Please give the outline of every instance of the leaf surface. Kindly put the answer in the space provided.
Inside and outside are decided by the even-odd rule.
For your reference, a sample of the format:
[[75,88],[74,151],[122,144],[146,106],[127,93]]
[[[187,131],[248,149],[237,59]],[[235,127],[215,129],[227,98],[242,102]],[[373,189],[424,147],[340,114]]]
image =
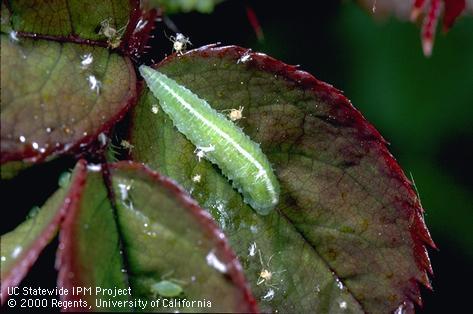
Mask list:
[[106,43],[107,39],[100,31],[103,21],[116,30],[122,30],[126,28],[133,1],[110,0],[106,1],[82,0],[62,0],[46,1],[42,0],[33,2],[26,0],[14,1],[8,1],[6,6],[2,4],[2,13],[6,9],[10,17],[11,25],[12,29],[20,33],[35,34],[35,36],[47,36],[53,39],[65,41],[80,40],[100,40]]
[[[145,308],[131,304],[127,311],[150,311],[243,312],[256,312],[256,305],[241,271],[241,267],[222,234],[207,213],[198,207],[186,193],[169,180],[137,164],[123,162],[111,165],[110,174],[113,192],[108,195],[100,172],[89,171],[83,196],[63,225],[61,232],[61,243],[58,263],[60,271],[58,285],[70,288],[74,286],[85,286],[126,289],[130,288],[131,294],[114,298],[109,296],[99,298],[125,301],[142,300]],[[193,301],[208,301],[212,306],[185,305],[152,307],[149,301],[159,299],[160,283],[166,280],[179,285],[183,292],[176,297]],[[85,298],[95,311],[108,309],[95,307],[95,296]],[[114,195],[114,201],[110,201],[109,195]]]
[[[209,102],[217,110],[228,110],[243,107],[244,118],[236,122],[262,149],[272,163],[281,186],[281,199],[276,211],[267,216],[259,216],[246,204],[219,170],[206,161],[199,161],[190,142],[174,128],[172,122],[158,107],[158,102],[147,89],[143,90],[140,104],[135,108],[130,140],[134,147],[132,153],[135,160],[143,162],[180,183],[205,208],[215,217],[239,257],[249,281],[263,311],[335,313],[340,312],[389,312],[399,309],[413,309],[412,302],[420,303],[418,281],[429,287],[427,273],[431,268],[424,244],[433,245],[423,220],[423,210],[412,187],[387,149],[385,141],[338,90],[306,73],[267,56],[237,47],[215,47],[209,46],[189,52],[180,57],[171,56],[159,65],[158,69]],[[272,273],[271,278],[266,280],[264,269]]]
[[68,211],[71,203],[78,198],[83,186],[85,177],[85,167],[83,162],[79,162],[70,183],[62,188],[52,195],[42,207],[36,211],[31,213],[27,219],[13,230],[1,236],[1,264],[2,304],[7,300],[7,287],[13,287],[18,285],[36,260],[43,249],[52,239],[55,235],[61,222]]
[[106,130],[124,114],[135,98],[135,72],[129,59],[115,54],[104,48],[68,43],[22,38],[16,41],[3,34],[1,40],[1,63],[2,71],[1,90],[1,135],[2,163],[28,158],[32,161],[39,161],[49,156],[80,148],[95,140],[99,133]]

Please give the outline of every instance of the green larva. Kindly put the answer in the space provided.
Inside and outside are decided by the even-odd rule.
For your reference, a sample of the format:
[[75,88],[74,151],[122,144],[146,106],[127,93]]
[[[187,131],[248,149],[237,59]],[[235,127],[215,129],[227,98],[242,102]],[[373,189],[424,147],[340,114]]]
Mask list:
[[239,128],[232,122],[212,108],[205,100],[200,98],[190,90],[158,71],[143,65],[138,68],[154,95],[159,101],[164,112],[170,116],[177,129],[182,133],[197,147],[196,151],[199,159],[203,157],[219,166],[225,176],[233,182],[233,186],[243,195],[245,201],[256,210],[259,214],[266,215],[273,209],[278,202],[279,196],[279,184],[268,160],[258,145],[254,142]]

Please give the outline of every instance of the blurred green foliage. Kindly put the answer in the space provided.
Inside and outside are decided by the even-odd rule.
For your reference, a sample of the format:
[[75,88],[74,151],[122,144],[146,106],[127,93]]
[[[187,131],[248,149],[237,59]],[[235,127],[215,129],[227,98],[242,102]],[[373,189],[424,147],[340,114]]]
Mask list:
[[435,240],[436,235],[452,240],[464,248],[464,252],[473,255],[473,201],[471,169],[471,153],[473,146],[473,19],[469,17],[460,18],[455,26],[446,34],[438,32],[432,58],[424,58],[420,44],[419,29],[411,23],[392,19],[380,22],[374,21],[368,13],[353,5],[343,5],[338,21],[336,33],[346,53],[341,55],[347,68],[345,93],[362,112],[368,120],[374,124],[391,144],[391,150],[407,174],[411,172],[417,186],[426,213],[425,218]]

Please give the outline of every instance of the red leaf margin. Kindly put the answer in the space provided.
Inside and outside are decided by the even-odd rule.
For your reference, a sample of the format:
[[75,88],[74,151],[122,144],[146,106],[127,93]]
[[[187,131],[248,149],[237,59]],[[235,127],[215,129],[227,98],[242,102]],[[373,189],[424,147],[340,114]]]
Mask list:
[[[393,156],[387,149],[388,143],[352,104],[349,99],[344,96],[342,92],[331,85],[319,80],[309,73],[301,70],[296,66],[286,64],[265,54],[253,52],[249,49],[236,46],[228,46],[218,47],[215,43],[186,52],[184,56],[196,56],[206,58],[231,58],[236,62],[243,57],[247,60],[244,65],[276,75],[294,84],[300,88],[312,93],[318,98],[332,105],[329,115],[333,123],[345,127],[355,129],[354,135],[363,146],[374,150],[384,160],[385,166],[381,171],[392,179],[397,181],[408,193],[407,197],[397,199],[394,205],[398,210],[404,213],[410,223],[410,233],[413,243],[413,251],[418,269],[423,274],[421,282],[427,289],[432,289],[428,275],[433,273],[426,246],[437,249],[431,237],[424,220],[424,210],[410,180],[405,175]],[[416,279],[412,278],[405,290],[406,303],[414,302],[420,306],[422,305],[419,286]],[[153,67],[157,68],[181,57],[174,53]],[[405,308],[410,308],[411,304],[405,304]]]
[[[217,250],[222,253],[222,261],[226,264],[228,271],[227,275],[242,293],[243,301],[239,304],[241,308],[239,312],[259,313],[257,303],[253,296],[249,285],[244,276],[242,267],[236,255],[231,248],[224,234],[218,227],[209,213],[201,208],[195,200],[182,188],[172,180],[152,170],[143,164],[130,161],[123,161],[101,166],[105,173],[110,171],[109,175],[113,177],[113,171],[119,170],[126,171],[133,171],[135,175],[139,175],[153,183],[160,185],[169,191],[180,203],[184,207],[188,209],[202,227],[204,231],[210,238],[214,239]],[[80,201],[76,201],[71,207],[70,213],[64,221],[61,227],[60,242],[56,263],[56,267],[59,271],[57,285],[63,287],[69,290],[74,286],[81,285],[81,283],[74,283],[69,274],[73,273],[80,276],[80,273],[71,271],[80,267],[75,265],[73,241],[74,237],[72,225],[76,219],[78,213]],[[62,301],[71,301],[78,300],[78,296],[70,295],[61,295]],[[81,280],[75,275],[74,280]]]
[[75,203],[80,197],[85,183],[86,175],[86,164],[84,160],[79,160],[76,167],[76,174],[73,178],[68,192],[61,207],[48,225],[41,233],[35,241],[31,244],[29,248],[22,253],[19,261],[11,270],[2,282],[1,293],[1,303],[2,305],[8,300],[9,296],[7,293],[9,287],[16,287],[22,280],[28,272],[31,267],[36,261],[42,251],[55,235],[60,225]]

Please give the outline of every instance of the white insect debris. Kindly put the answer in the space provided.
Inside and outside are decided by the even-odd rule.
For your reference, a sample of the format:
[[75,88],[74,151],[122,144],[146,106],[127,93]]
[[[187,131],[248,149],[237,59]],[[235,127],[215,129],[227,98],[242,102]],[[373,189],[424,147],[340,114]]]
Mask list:
[[250,51],[246,51],[237,61],[237,64],[241,63],[245,63],[251,60],[252,59],[250,53]]
[[11,255],[12,258],[15,258],[19,256],[19,255],[22,251],[22,247],[20,246],[16,246]]
[[187,37],[181,33],[176,33],[176,36],[170,36],[169,38],[173,43],[173,51],[177,53],[178,55],[182,55],[184,53],[182,52],[186,50],[188,44],[191,45],[192,45],[191,40],[190,42],[189,37]]
[[218,259],[214,252],[214,250],[211,250],[206,257],[207,264],[210,266],[211,266],[217,270],[222,273],[226,273],[227,271],[227,266]]
[[340,301],[339,303],[339,307],[344,310],[345,309],[347,308],[347,302],[345,301]]
[[144,28],[148,23],[148,21],[146,20],[140,19],[136,25],[136,26],[133,32],[134,34],[143,30]]
[[135,146],[131,144],[131,143],[126,140],[122,140],[120,144],[123,148],[128,150],[128,153],[132,153],[131,152],[134,147]]
[[197,183],[201,181],[201,175],[199,174],[197,174],[192,177],[192,181]]
[[100,164],[88,164],[87,167],[88,170],[92,172],[98,172],[102,170],[100,169],[102,169]]
[[131,185],[123,184],[125,183],[119,183],[118,186],[120,191],[121,199],[122,201],[126,201],[129,197],[129,194],[128,194],[131,188]]
[[344,285],[343,284],[340,280],[341,279],[336,278],[336,281],[335,279],[338,288],[341,290],[344,289]]
[[273,289],[269,289],[267,292],[262,298],[264,301],[270,301],[274,298],[275,292]]
[[199,163],[203,157],[204,158],[206,155],[206,153],[210,152],[215,151],[215,146],[213,145],[211,145],[207,147],[200,146],[195,149],[194,152],[198,158]]
[[101,145],[104,146],[107,144],[108,140],[107,135],[106,137],[105,133],[101,132],[98,136],[98,139]]
[[253,255],[254,257],[256,253],[256,249],[257,247],[256,242],[253,242],[250,246],[248,250],[249,250],[249,256],[253,257]]
[[9,39],[13,42],[18,42],[19,40],[17,31],[13,30],[9,32]]
[[95,90],[98,96],[99,92],[100,94],[100,89],[101,85],[102,85],[100,81],[98,81],[94,75],[89,75],[87,78],[91,90]]
[[404,301],[394,312],[394,314],[405,314],[406,312],[406,304]]
[[244,118],[242,113],[244,109],[244,107],[243,106],[239,106],[238,110],[233,108],[228,110],[223,110],[225,111],[229,111],[228,115],[227,113],[228,118],[232,121],[236,121],[241,119]]
[[81,56],[81,68],[83,69],[87,69],[93,61],[93,57],[91,53],[89,53]]
[[159,106],[156,104],[154,104],[151,108],[152,113],[157,114],[159,111]]

